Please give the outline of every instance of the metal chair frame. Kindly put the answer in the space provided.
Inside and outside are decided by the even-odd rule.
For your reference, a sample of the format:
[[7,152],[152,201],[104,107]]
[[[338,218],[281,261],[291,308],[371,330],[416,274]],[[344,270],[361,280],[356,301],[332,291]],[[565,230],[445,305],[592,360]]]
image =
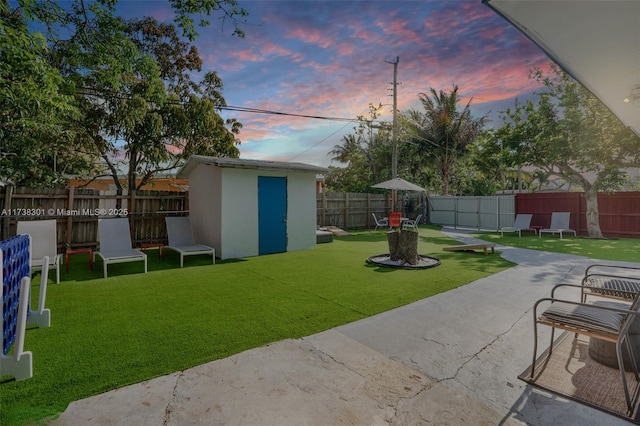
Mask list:
[[[550,297],[540,299],[534,305],[533,311],[534,319],[534,337],[533,360],[531,368],[530,378],[534,378],[536,365],[538,338],[537,340],[537,328],[538,324],[546,325],[552,327],[549,351],[549,356],[553,353],[554,333],[556,328],[563,329],[575,333],[575,337],[579,334],[616,343],[616,353],[627,405],[630,414],[633,409],[632,402],[626,377],[622,350],[624,345],[628,351],[636,381],[640,381],[640,376],[638,370],[638,365],[629,340],[629,329],[633,321],[640,316],[640,294],[635,293],[632,305],[628,310],[573,301],[554,298],[555,290],[561,287],[582,287],[581,285],[569,284],[558,284],[553,289]],[[565,320],[544,318],[545,311],[539,317],[538,312],[539,305],[544,302],[559,303],[577,306],[585,306],[591,309],[610,311],[625,315],[617,332],[605,332],[596,325],[590,325],[581,321],[578,317],[572,318],[568,317],[566,322]]]

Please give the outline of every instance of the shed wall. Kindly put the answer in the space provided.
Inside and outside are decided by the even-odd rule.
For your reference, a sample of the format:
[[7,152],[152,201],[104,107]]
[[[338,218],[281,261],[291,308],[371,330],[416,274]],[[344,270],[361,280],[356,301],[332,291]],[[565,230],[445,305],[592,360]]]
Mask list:
[[287,251],[311,249],[316,248],[316,231],[317,227],[316,198],[315,188],[316,182],[315,175],[310,173],[289,173],[287,185],[288,187],[288,210],[287,214],[288,218],[287,227],[288,240]]
[[221,173],[222,187],[221,207],[222,211],[221,241],[220,254],[221,259],[255,256],[259,255],[258,236],[258,194],[257,171],[227,168],[215,168]]
[[203,164],[199,164],[192,172],[189,177],[189,203],[190,217],[195,241],[215,248],[218,257],[221,246],[221,225],[222,221],[221,204],[221,185],[220,172],[217,168]]
[[258,202],[258,176],[287,177],[287,251],[291,251],[316,248],[316,199],[315,191],[316,179],[314,173],[300,173],[284,171],[266,171],[216,167],[200,164],[189,174],[190,209],[194,231],[197,240],[216,249],[216,255],[222,259],[239,258],[259,255]]

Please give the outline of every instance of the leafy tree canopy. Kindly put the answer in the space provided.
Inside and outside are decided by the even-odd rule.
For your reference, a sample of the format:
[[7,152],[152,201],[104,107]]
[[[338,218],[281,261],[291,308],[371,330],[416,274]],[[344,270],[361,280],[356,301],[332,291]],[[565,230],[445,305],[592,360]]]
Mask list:
[[628,178],[625,168],[640,167],[640,138],[624,125],[592,94],[553,64],[549,73],[544,73],[538,69],[533,70],[531,76],[545,86],[545,90],[538,94],[537,102],[530,101],[504,112],[505,124],[494,132],[491,137],[483,139],[482,151],[487,155],[499,152],[508,164],[517,164],[533,166],[547,176],[555,175],[584,191],[587,204],[587,228],[591,237],[601,237],[597,200],[597,191],[612,191],[618,189]]
[[[176,26],[159,23],[149,18],[126,21],[115,15],[116,0],[75,1],[61,5],[47,0],[23,0],[11,11],[6,0],[0,0],[2,17],[1,31],[9,37],[0,37],[1,54],[6,56],[0,76],[4,81],[23,74],[22,80],[14,80],[20,90],[7,90],[21,95],[19,106],[8,96],[4,104],[0,103],[0,138],[5,166],[7,176],[22,184],[30,182],[10,171],[24,169],[20,163],[32,159],[33,165],[29,172],[34,185],[46,185],[50,183],[33,172],[51,159],[43,158],[48,151],[64,156],[65,172],[91,172],[99,155],[119,186],[120,162],[128,166],[128,186],[135,189],[136,177],[142,177],[142,184],[158,171],[167,170],[192,153],[228,156],[237,156],[238,133],[241,126],[236,120],[223,121],[216,109],[224,104],[221,81],[214,72],[205,73],[198,82],[191,80],[191,75],[199,73],[202,65],[197,49],[187,43],[198,36],[192,16],[216,14],[224,21],[233,21],[235,35],[243,36],[238,23],[247,13],[233,0],[171,1],[176,13]],[[31,148],[42,155],[28,158],[18,149],[30,143]],[[5,136],[10,126],[17,130],[11,140]],[[208,25],[208,20],[202,19],[197,25]],[[29,31],[37,27],[41,32]]]
[[91,161],[85,156],[67,148],[68,128],[65,122],[78,114],[71,97],[61,91],[63,81],[57,69],[51,66],[45,59],[48,51],[44,37],[39,33],[30,32],[24,16],[16,10],[10,10],[7,2],[3,0],[0,4],[0,178],[8,179],[17,184],[33,186],[52,186],[58,182],[60,174],[85,169]]

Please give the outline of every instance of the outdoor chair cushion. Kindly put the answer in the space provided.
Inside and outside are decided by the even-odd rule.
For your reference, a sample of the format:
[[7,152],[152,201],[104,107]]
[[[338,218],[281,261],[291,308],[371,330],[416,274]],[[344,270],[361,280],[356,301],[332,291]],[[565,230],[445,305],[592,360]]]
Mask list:
[[583,284],[590,291],[599,295],[607,297],[612,297],[624,299],[633,299],[634,294],[640,293],[640,279],[606,276],[590,275],[585,277]]
[[[540,316],[542,319],[546,319],[552,322],[558,322],[581,328],[581,327],[601,331],[607,333],[618,333],[620,329],[621,324],[626,315],[620,313],[599,309],[595,307],[587,305],[571,305],[560,303],[553,303]],[[629,309],[629,306],[624,305],[621,309]]]

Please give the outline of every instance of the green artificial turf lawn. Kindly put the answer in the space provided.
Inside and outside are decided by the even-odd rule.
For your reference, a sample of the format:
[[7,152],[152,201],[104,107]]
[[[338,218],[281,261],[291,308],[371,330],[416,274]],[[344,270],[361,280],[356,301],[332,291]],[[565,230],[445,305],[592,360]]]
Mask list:
[[594,259],[640,262],[640,239],[623,238],[615,239],[593,239],[580,236],[564,235],[562,241],[558,236],[544,235],[540,238],[532,233],[523,232],[521,238],[515,233],[506,233],[502,236],[498,233],[479,233],[474,236],[497,244],[521,248],[562,253],[584,256]]
[[[48,284],[46,305],[51,311],[51,328],[26,330],[25,350],[33,352],[33,378],[21,381],[5,380],[0,386],[0,425],[28,424],[64,411],[70,402],[117,388],[181,370],[283,339],[306,336],[407,304],[460,286],[512,266],[497,255],[443,252],[441,247],[457,243],[430,226],[420,229],[419,253],[440,258],[442,265],[424,270],[389,269],[367,264],[367,257],[388,252],[385,231],[364,231],[309,250],[212,263],[209,256],[191,256],[185,259],[185,267],[180,270],[178,254],[167,251],[164,262],[160,261],[155,250],[148,250],[149,272],[143,275],[141,262],[109,265],[109,278],[102,279],[102,263],[98,260],[93,271],[89,270],[86,255],[72,256],[69,274],[61,270],[61,285]],[[35,277],[32,293],[37,298],[39,277]]]

